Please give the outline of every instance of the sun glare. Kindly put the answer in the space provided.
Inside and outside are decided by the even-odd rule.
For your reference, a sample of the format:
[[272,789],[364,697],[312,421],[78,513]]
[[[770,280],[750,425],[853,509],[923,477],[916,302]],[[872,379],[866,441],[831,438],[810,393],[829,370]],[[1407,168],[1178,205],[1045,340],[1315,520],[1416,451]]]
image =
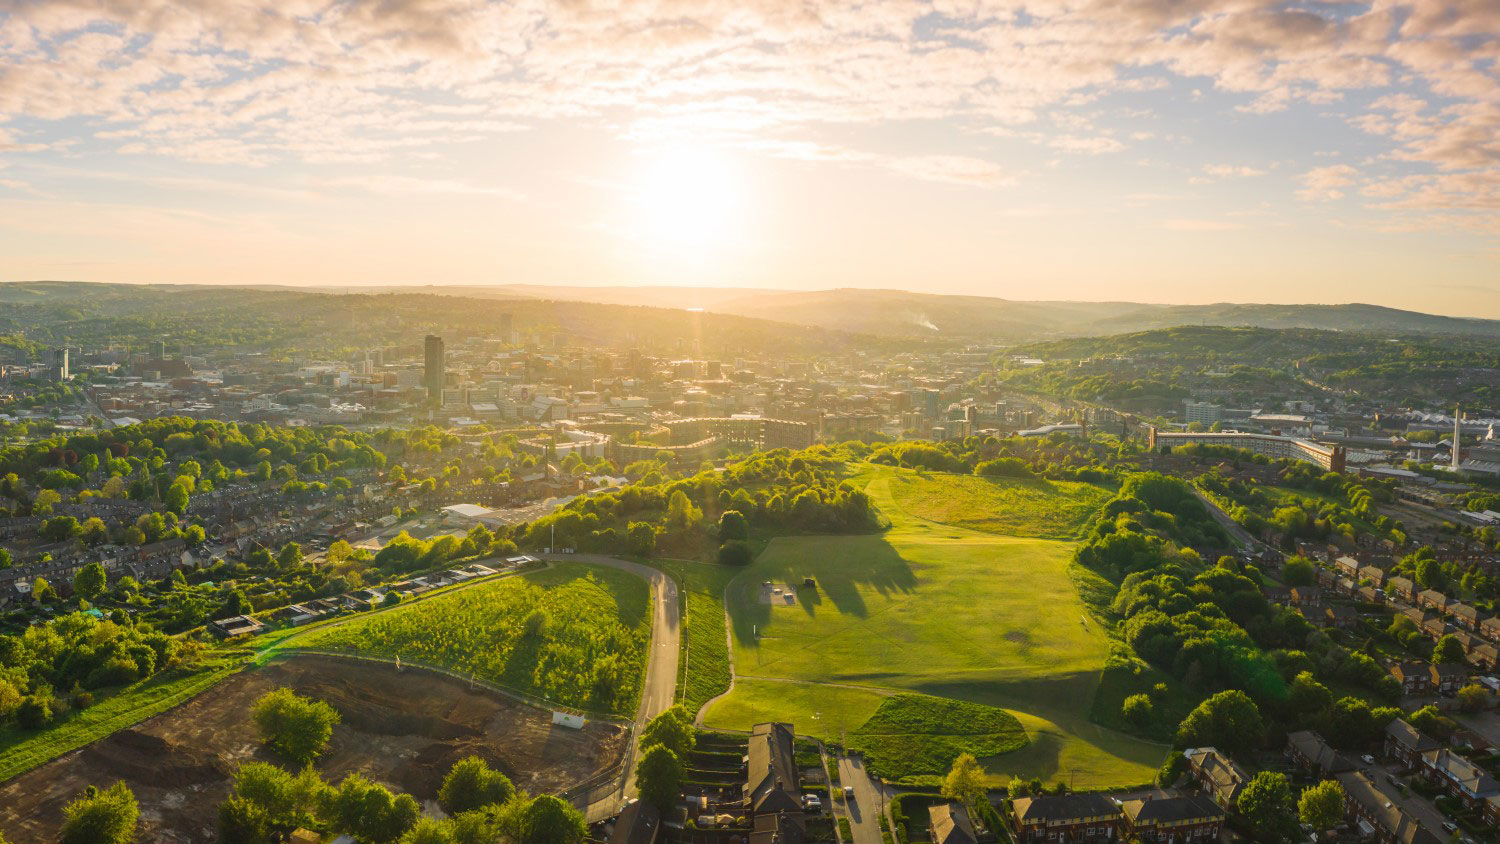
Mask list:
[[735,239],[740,221],[738,217],[743,196],[741,178],[735,161],[721,151],[710,147],[681,145],[655,150],[644,157],[633,195],[634,226],[643,238],[652,244],[686,256],[701,255],[721,248]]

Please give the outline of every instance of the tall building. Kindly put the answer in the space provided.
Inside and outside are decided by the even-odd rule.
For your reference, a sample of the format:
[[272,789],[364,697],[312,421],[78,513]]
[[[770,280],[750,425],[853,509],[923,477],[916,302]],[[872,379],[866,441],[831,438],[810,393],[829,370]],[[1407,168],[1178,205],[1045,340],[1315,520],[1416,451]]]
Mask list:
[[65,381],[70,379],[69,358],[69,351],[67,347],[50,350],[49,374],[52,381]]
[[1461,466],[1461,454],[1462,414],[1460,405],[1456,405],[1453,435],[1453,440],[1451,450],[1451,467],[1454,471],[1458,471]]
[[424,342],[424,382],[430,403],[441,403],[445,377],[445,350],[443,338],[435,335],[427,335]]
[[1184,400],[1184,421],[1188,423],[1198,422],[1208,424],[1221,421],[1224,409],[1219,405],[1208,402],[1204,402],[1189,400]]

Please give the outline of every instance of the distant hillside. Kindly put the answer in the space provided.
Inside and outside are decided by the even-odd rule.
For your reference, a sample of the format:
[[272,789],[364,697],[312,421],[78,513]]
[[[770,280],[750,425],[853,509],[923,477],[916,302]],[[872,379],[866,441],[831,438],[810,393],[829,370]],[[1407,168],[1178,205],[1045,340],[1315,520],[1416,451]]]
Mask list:
[[890,290],[845,288],[815,291],[784,291],[738,288],[672,287],[594,287],[511,285],[488,287],[422,287],[415,290],[461,296],[528,297],[552,300],[690,308],[869,335],[902,338],[926,337],[1013,343],[1049,338],[1119,334],[1185,325],[1205,325],[1443,334],[1500,335],[1500,321],[1456,318],[1364,304],[1314,305],[1272,305],[1252,304],[1170,305],[1118,302],[1019,301],[992,297],[947,295]]

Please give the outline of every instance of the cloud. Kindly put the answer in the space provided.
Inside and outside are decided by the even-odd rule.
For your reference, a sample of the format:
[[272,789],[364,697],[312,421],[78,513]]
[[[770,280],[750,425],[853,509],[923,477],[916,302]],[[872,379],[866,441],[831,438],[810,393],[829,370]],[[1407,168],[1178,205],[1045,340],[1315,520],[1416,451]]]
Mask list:
[[1228,221],[1201,219],[1169,219],[1162,222],[1163,227],[1172,231],[1187,232],[1218,232],[1238,230],[1244,228],[1243,224]]
[[1315,168],[1306,172],[1299,179],[1303,187],[1296,192],[1299,199],[1311,202],[1325,202],[1340,199],[1345,195],[1342,189],[1354,184],[1358,171],[1352,166],[1341,164]]

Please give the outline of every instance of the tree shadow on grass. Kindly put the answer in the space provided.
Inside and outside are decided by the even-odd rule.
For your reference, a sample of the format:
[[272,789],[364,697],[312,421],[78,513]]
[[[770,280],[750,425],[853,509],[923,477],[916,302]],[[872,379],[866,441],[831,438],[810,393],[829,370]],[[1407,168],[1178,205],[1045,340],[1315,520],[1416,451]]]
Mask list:
[[[773,607],[761,601],[760,592],[764,581],[797,586],[798,600],[804,613],[814,617],[829,605],[837,613],[862,618],[869,617],[869,608],[860,590],[873,589],[882,596],[909,593],[916,589],[917,577],[911,566],[882,535],[785,537],[775,539],[745,573],[730,584],[729,605],[732,629],[737,644],[754,644],[756,630],[771,622]],[[815,579],[816,587],[800,586],[807,577]]]

